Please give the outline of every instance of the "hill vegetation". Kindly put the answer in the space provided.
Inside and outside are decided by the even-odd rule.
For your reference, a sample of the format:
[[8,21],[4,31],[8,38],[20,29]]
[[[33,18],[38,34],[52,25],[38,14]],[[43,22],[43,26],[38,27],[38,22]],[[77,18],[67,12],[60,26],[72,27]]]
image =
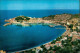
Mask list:
[[19,16],[15,18],[15,20],[20,21],[26,20],[30,20],[30,18],[26,16]]

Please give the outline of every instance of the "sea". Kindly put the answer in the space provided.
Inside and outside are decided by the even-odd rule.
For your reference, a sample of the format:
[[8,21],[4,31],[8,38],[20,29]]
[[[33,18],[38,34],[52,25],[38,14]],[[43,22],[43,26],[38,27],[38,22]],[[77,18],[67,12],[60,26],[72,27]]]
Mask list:
[[[51,41],[56,39],[56,38],[60,36],[66,31],[66,28],[63,26],[59,25],[59,26],[50,27],[47,25],[42,26],[44,25],[34,25],[26,27],[18,26],[14,25],[4,26],[6,27],[2,26],[6,23],[5,20],[16,17],[17,16],[22,16],[22,15],[34,18],[35,17],[36,18],[40,18],[51,15],[62,14],[66,13],[69,14],[79,14],[79,10],[76,10],[72,9],[74,10],[70,9],[55,9],[51,10],[0,10],[0,50],[3,50],[9,52],[13,52],[26,50],[40,46],[46,43],[51,42]],[[65,28],[65,29],[55,29],[57,28]]]

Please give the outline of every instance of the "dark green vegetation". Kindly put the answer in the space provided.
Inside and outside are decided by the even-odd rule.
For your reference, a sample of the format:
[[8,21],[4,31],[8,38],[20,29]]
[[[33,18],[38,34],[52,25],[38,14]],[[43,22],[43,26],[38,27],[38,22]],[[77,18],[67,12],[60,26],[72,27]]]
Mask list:
[[26,16],[23,16],[26,20],[30,20],[30,18]]
[[24,20],[24,18],[20,17],[16,17],[15,20]]
[[[80,40],[72,41],[72,37],[67,36],[66,35],[67,39],[62,41],[61,40],[62,46],[56,46],[56,44],[53,48],[52,46],[48,51],[43,45],[41,46],[44,50],[42,51],[45,53],[47,50],[47,52],[52,50],[53,51],[51,52],[56,51],[55,53],[78,53],[78,51],[80,51],[79,47],[80,49]],[[62,39],[62,37],[59,38],[59,36],[57,39],[52,41],[51,44],[55,44],[56,41]]]
[[67,20],[65,19],[69,20],[73,18],[79,18],[80,14],[68,14],[64,13],[64,14],[52,15],[43,17],[44,20],[54,20],[55,19],[61,21],[59,20],[63,21],[61,20]]
[[[63,46],[58,46],[56,45],[52,47],[51,46],[49,50],[46,49],[44,45],[39,46],[44,49],[42,50],[44,51],[39,51],[39,53],[49,53],[47,52],[53,53],[53,51],[56,53],[78,53],[79,50],[80,52],[80,40],[76,39],[76,41],[72,41],[72,37],[66,36],[67,38],[68,39],[64,40],[61,41],[62,45]],[[55,44],[55,42],[62,39],[62,35],[61,37],[59,37],[55,40],[52,41],[51,44]],[[35,51],[29,50],[25,52],[31,53],[35,53]],[[35,48],[35,50],[36,50],[36,49]]]
[[73,15],[72,13],[71,18],[79,18],[80,16],[80,14],[75,14]]
[[30,20],[30,18],[25,16],[19,16],[15,18],[15,20],[20,21],[26,20]]
[[47,17],[43,17],[44,20],[50,20],[54,19],[55,15],[51,15]]
[[[76,31],[76,32],[80,32],[80,29],[79,31],[78,27],[75,28],[77,29],[73,30],[73,24],[71,24],[66,26],[68,26],[69,29],[70,27],[71,32]],[[76,25],[74,26],[79,26],[77,25]]]
[[80,40],[72,41],[72,37],[68,37],[67,35],[67,40],[62,41],[62,46],[63,44],[62,49],[60,46],[59,50],[57,46],[56,49],[57,47],[56,52],[56,53],[60,53],[58,52],[63,53],[78,53],[76,52],[80,51],[79,47],[80,49],[80,47],[77,46],[80,46]]
[[68,25],[68,29],[69,27],[71,31],[73,31],[72,27],[73,29],[73,24],[69,24],[71,25]]
[[47,17],[52,17],[52,20],[55,16],[56,15],[51,15]]

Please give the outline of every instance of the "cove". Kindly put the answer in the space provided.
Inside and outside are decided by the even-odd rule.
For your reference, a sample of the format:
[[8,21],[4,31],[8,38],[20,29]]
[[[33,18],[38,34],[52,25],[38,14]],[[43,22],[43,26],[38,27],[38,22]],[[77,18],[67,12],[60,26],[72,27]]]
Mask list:
[[[59,25],[54,27],[50,27],[46,25],[42,26],[44,25],[34,25],[27,27],[23,27],[12,25],[10,25],[5,27],[1,26],[0,27],[0,50],[3,50],[8,52],[12,52],[25,50],[39,46],[49,42],[55,39],[60,36],[66,31],[66,28],[63,26]],[[55,29],[57,28],[65,28],[65,29]]]

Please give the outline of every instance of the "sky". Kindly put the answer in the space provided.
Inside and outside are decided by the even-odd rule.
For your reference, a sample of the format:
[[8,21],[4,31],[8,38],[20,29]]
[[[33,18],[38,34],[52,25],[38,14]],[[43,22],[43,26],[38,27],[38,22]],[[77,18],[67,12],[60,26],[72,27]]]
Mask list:
[[79,9],[79,0],[0,0],[0,10],[31,10],[44,9]]

